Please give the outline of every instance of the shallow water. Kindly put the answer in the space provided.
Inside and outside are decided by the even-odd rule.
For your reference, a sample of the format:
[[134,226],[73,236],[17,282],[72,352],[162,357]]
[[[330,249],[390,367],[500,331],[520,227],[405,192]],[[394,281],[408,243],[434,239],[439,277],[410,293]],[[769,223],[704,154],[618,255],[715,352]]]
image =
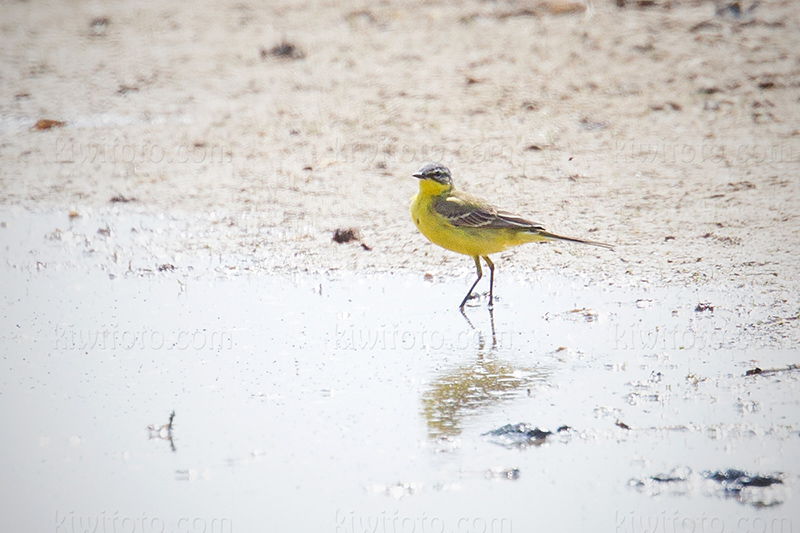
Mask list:
[[[226,278],[169,271],[117,276],[71,268],[24,269],[5,266],[2,290],[3,371],[0,413],[2,423],[3,531],[235,531],[704,531],[788,531],[797,527],[798,371],[744,377],[748,368],[779,368],[797,361],[791,348],[746,326],[759,319],[744,312],[749,303],[736,295],[686,289],[620,287],[553,275],[497,278],[497,303],[490,313],[484,296],[461,315],[455,307],[470,280],[423,280],[422,275],[255,275]],[[730,496],[700,473],[727,467],[763,474],[783,473],[782,484]],[[523,422],[554,433],[541,445],[505,448],[482,435],[501,426]],[[653,482],[673,472],[681,483]],[[174,410],[173,431],[161,428]],[[696,311],[700,302],[712,302],[714,310]]]
[[[750,368],[781,369],[798,361],[772,315],[766,294],[600,281],[576,276],[535,273],[523,279],[502,270],[498,276],[494,310],[488,310],[485,294],[462,314],[455,308],[471,280],[403,274],[268,274],[247,256],[206,256],[181,248],[182,235],[196,230],[188,220],[108,212],[67,220],[66,213],[17,212],[3,228],[3,383],[0,415],[9,435],[2,442],[6,530],[49,529],[64,531],[174,531],[353,531],[704,530],[784,530],[798,520],[792,513],[797,474],[797,370],[744,376]],[[765,475],[780,473],[781,485],[727,492],[703,473],[729,468]],[[509,447],[485,433],[518,422],[553,433],[544,441]]]

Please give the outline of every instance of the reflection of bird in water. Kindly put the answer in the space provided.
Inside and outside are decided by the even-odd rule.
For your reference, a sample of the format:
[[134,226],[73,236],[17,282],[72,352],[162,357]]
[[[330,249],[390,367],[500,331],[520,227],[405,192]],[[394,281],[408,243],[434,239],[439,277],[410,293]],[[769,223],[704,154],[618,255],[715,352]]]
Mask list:
[[458,435],[461,431],[461,420],[471,412],[480,412],[489,406],[510,396],[517,391],[535,382],[545,381],[550,373],[542,369],[515,369],[511,364],[493,359],[486,358],[479,351],[479,359],[472,365],[457,368],[432,382],[429,389],[422,397],[423,413],[427,421],[429,436],[433,438]]
[[[492,340],[492,351],[497,347],[497,338],[494,319],[494,310],[492,306],[488,306],[488,310],[490,321]],[[476,329],[469,317],[465,313],[463,308],[460,309],[461,314],[471,329],[476,330]],[[481,332],[481,351],[483,348],[483,338]]]

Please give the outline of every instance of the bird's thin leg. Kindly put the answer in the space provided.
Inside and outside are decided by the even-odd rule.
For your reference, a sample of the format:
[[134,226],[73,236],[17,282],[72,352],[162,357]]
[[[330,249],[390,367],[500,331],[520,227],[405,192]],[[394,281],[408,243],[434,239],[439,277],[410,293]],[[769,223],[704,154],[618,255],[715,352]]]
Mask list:
[[488,256],[483,256],[483,258],[487,264],[490,270],[490,291],[489,306],[492,307],[493,305],[493,286],[494,272],[495,268],[493,263]]
[[482,277],[482,270],[480,262],[480,256],[474,256],[474,259],[477,271],[477,278],[471,287],[462,301],[459,307],[463,309],[473,290]]

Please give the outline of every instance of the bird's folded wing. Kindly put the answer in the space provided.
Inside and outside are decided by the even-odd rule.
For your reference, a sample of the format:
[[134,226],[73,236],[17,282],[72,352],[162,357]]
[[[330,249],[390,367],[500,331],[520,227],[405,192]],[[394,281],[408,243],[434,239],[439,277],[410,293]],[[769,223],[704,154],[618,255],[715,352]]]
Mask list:
[[433,203],[434,210],[451,224],[457,227],[488,228],[494,229],[511,228],[523,229],[533,231],[543,231],[544,227],[539,224],[530,221],[511,213],[499,209],[477,198],[471,197],[461,192],[461,196],[450,196]]

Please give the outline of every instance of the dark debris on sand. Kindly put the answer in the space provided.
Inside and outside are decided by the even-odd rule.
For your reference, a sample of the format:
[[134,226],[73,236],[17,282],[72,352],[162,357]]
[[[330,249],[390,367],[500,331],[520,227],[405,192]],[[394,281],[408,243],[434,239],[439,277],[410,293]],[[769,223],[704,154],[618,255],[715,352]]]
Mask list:
[[296,60],[304,59],[306,55],[304,51],[294,44],[284,40],[279,44],[268,50],[263,47],[260,51],[260,55],[262,59],[266,59],[270,56],[281,59]]
[[334,231],[332,241],[341,244],[352,242],[358,242],[364,250],[369,251],[372,249],[363,242],[361,234],[359,230],[355,228],[339,228]]
[[126,197],[122,195],[117,195],[109,199],[110,203],[126,203],[133,202],[137,201],[136,198],[128,197]]

